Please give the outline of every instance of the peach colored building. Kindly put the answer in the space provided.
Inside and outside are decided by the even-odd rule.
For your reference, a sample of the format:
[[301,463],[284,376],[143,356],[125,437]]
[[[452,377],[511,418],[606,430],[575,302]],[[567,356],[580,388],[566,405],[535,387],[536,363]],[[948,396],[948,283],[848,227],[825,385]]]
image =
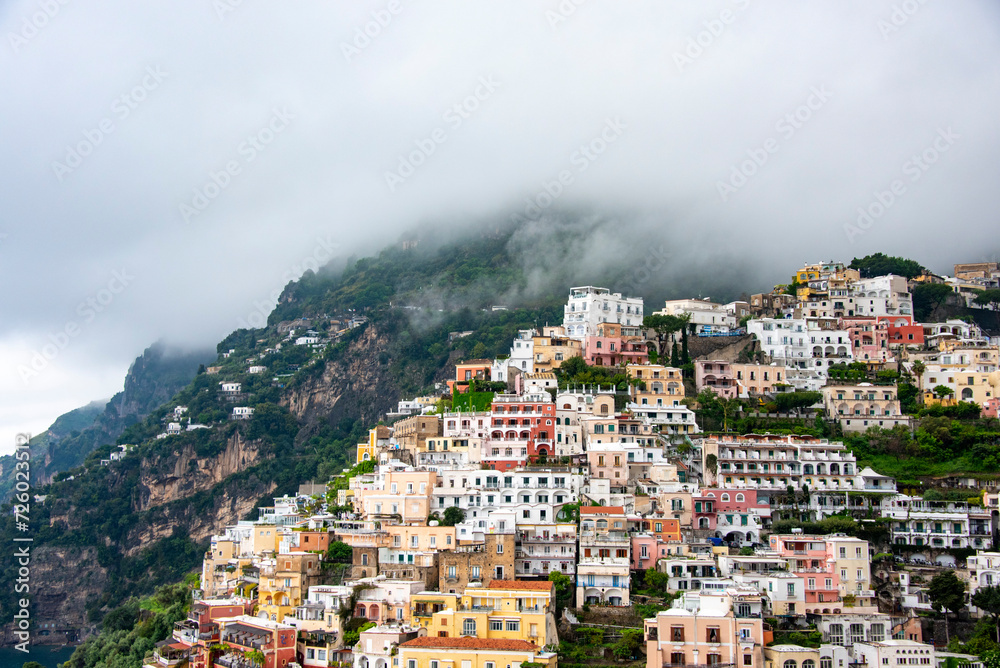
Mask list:
[[644,635],[647,646],[647,668],[661,668],[665,666],[715,666],[730,668],[764,668],[762,649],[766,640],[763,620],[761,595],[755,590],[730,589],[722,591],[688,593],[674,603],[674,607],[644,621]]
[[371,483],[361,485],[355,489],[355,504],[369,519],[396,519],[401,522],[425,522],[429,516],[431,495],[437,480],[437,474],[433,471],[404,470],[389,470],[382,475],[377,475]]

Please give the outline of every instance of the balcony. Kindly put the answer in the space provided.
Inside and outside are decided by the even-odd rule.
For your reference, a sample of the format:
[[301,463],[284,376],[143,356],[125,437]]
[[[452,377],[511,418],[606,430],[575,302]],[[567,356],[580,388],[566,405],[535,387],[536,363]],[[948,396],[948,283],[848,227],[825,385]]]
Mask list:
[[187,648],[182,650],[165,645],[158,648],[154,651],[153,657],[157,665],[172,668],[188,661],[190,652]]
[[235,653],[230,653],[217,658],[214,662],[216,666],[221,666],[224,668],[260,668],[260,664],[257,664]]

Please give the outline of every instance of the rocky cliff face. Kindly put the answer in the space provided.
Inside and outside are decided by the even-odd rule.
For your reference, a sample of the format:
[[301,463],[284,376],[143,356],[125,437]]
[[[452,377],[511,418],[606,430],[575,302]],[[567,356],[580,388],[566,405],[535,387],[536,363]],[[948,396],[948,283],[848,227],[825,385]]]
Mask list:
[[197,457],[193,446],[189,445],[165,458],[143,459],[138,492],[134,497],[133,509],[138,512],[186,498],[200,491],[208,490],[222,482],[231,475],[249,468],[260,461],[260,443],[245,440],[237,430],[227,441],[225,449],[215,456],[204,458]]
[[[85,427],[77,415],[87,413],[87,407],[77,409],[56,419],[49,431],[32,438],[32,476],[36,485],[50,484],[57,473],[79,466],[92,451],[104,445],[113,444],[127,427],[141,420],[152,411],[167,401],[194,378],[198,365],[214,359],[215,353],[211,351],[188,353],[172,352],[160,341],[147,348],[133,363],[125,377],[123,390],[112,397],[95,417],[91,408]],[[6,499],[13,485],[13,457],[0,457],[0,498]],[[62,427],[68,424],[72,429]]]
[[367,326],[359,337],[350,341],[338,358],[327,363],[322,373],[300,382],[286,393],[282,402],[302,423],[309,424],[319,419],[335,421],[345,416],[356,418],[373,425],[387,412],[394,409],[400,398],[401,392],[386,363],[389,353],[389,336],[379,332],[375,326]]

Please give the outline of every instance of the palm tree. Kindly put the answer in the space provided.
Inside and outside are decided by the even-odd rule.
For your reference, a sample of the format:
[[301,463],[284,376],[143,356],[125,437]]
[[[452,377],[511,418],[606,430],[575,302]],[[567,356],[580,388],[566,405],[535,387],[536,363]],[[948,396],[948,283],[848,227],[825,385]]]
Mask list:
[[918,386],[918,392],[921,402],[923,401],[922,386],[922,376],[926,369],[925,364],[920,360],[916,360],[911,366],[911,372],[915,375]]

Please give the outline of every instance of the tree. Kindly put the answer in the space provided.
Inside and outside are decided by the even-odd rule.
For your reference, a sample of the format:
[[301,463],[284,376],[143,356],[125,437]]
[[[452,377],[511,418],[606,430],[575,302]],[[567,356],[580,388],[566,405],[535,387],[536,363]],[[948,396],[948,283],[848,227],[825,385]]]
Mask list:
[[912,297],[914,312],[914,316],[917,321],[927,321],[931,319],[933,311],[946,302],[949,296],[953,294],[952,288],[948,284],[936,283],[920,283],[912,290]]
[[994,311],[998,327],[1000,327],[1000,289],[989,289],[977,291],[974,301],[977,304],[986,307]]
[[822,395],[820,392],[798,391],[797,392],[783,393],[777,394],[774,399],[779,411],[786,412],[811,406],[822,400]]
[[933,390],[934,394],[941,400],[943,400],[948,396],[954,394],[954,390],[948,386],[942,385],[937,385]]
[[723,431],[728,432],[728,420],[729,416],[739,412],[742,407],[742,403],[737,397],[724,397],[718,399],[718,404],[723,414]]
[[971,597],[971,604],[989,614],[995,624],[996,638],[1000,643],[1000,586],[988,586],[979,588]]
[[353,558],[353,548],[349,545],[340,541],[335,541],[329,545],[326,555],[326,561],[334,563],[351,563]]
[[922,386],[922,377],[926,370],[926,365],[920,360],[916,360],[911,366],[911,371],[917,381],[918,393],[921,398],[923,393]]
[[445,510],[441,524],[444,526],[454,526],[464,521],[465,517],[465,513],[459,506],[450,506]]
[[557,619],[561,618],[561,611],[571,602],[574,591],[573,580],[568,576],[558,571],[554,571],[549,574],[549,581],[554,584],[556,604],[557,612],[556,610]]
[[668,338],[672,336],[675,332],[682,330],[686,322],[683,318],[673,315],[654,314],[643,317],[643,327],[653,330],[656,334],[658,352],[665,355],[664,345]]
[[949,642],[948,615],[949,611],[956,615],[965,605],[965,597],[966,585],[964,581],[958,578],[952,570],[947,570],[933,577],[928,587],[928,595],[931,600],[933,609],[938,612],[943,612],[944,616],[946,636],[946,642]]
[[899,275],[911,279],[926,273],[926,269],[916,261],[901,257],[888,256],[880,252],[860,258],[854,258],[850,264],[850,268],[858,270],[862,278],[869,278],[891,274]]

